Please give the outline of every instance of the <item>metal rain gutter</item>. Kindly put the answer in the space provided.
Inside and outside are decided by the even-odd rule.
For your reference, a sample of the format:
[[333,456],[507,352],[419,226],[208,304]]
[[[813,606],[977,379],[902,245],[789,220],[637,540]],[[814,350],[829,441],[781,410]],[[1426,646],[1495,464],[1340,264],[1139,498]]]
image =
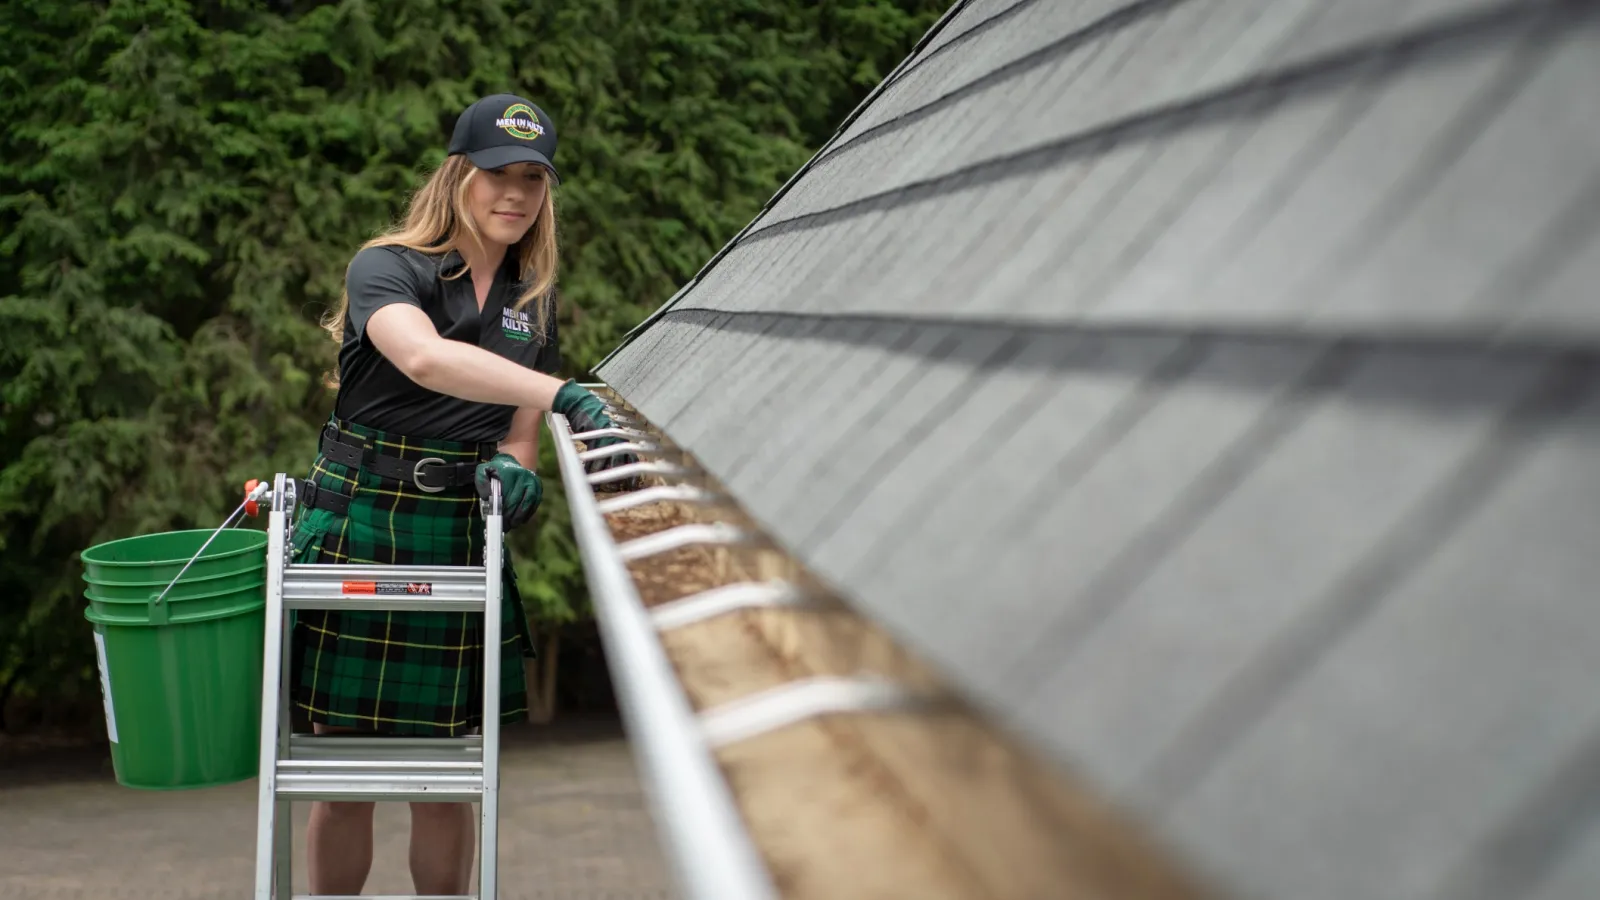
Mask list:
[[[685,900],[776,900],[778,893],[740,815],[728,785],[714,759],[708,735],[683,690],[624,561],[624,550],[615,542],[594,493],[594,485],[613,480],[618,469],[587,475],[565,416],[548,412],[545,419],[554,439],[574,531],[614,687],[664,852]],[[641,462],[640,471],[676,471],[660,463]]]
[[[613,389],[603,384],[584,384],[609,406],[614,427],[573,435],[564,416],[547,414],[610,672],[662,850],[685,900],[776,900],[778,894],[756,838],[771,837],[774,824],[764,818],[746,822],[740,805],[753,795],[733,790],[718,757],[732,746],[820,718],[882,714],[943,715],[964,709],[952,692],[895,666],[855,665],[845,674],[824,666],[805,676],[792,672],[772,683],[731,696],[719,688],[717,701],[696,708],[688,693],[699,683],[691,663],[681,672],[665,648],[688,653],[693,642],[674,644],[672,631],[723,616],[753,610],[843,612],[849,606],[761,528],[710,472]],[[667,580],[650,577],[674,563],[661,557],[687,547],[714,548],[727,567],[707,585],[696,578],[664,591]],[[966,812],[1020,825],[1037,822],[1035,796],[1026,801],[970,804]],[[697,511],[668,510],[665,517],[627,515],[630,525],[607,517],[654,503],[696,505]],[[589,474],[584,463],[631,451],[640,461]],[[645,483],[599,500],[595,489],[643,474]],[[577,446],[604,437],[621,438],[622,443],[578,452]],[[946,770],[951,787],[971,773]],[[643,604],[639,585],[648,583],[651,606]],[[640,570],[629,566],[654,557],[659,562]],[[616,541],[613,529],[630,537]]]

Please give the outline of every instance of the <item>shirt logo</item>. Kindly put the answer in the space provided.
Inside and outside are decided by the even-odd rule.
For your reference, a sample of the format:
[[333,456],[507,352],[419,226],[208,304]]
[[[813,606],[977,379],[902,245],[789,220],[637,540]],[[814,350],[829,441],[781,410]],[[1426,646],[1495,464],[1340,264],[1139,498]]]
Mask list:
[[545,130],[534,111],[527,105],[522,103],[515,103],[506,109],[500,118],[496,118],[495,125],[515,137],[525,140],[533,140],[543,135]]
[[526,312],[507,307],[502,309],[502,333],[508,339],[520,342],[531,342],[532,328],[532,321]]

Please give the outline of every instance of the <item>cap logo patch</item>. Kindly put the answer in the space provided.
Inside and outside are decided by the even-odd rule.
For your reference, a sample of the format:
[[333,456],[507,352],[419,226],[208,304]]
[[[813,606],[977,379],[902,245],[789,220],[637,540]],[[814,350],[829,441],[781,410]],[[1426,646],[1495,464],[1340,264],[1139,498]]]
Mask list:
[[522,103],[515,103],[506,109],[502,116],[496,119],[495,125],[515,137],[525,140],[533,140],[543,135],[545,130],[534,111],[527,105]]

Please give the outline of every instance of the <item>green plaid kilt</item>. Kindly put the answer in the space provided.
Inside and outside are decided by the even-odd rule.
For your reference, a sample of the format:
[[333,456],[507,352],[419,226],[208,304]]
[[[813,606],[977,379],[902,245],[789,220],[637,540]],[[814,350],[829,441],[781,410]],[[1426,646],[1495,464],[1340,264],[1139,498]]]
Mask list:
[[[293,702],[314,722],[394,735],[457,736],[482,725],[482,613],[299,610],[294,617],[291,652]],[[292,560],[297,563],[482,566],[485,526],[473,485],[433,493],[333,462],[319,453],[308,477],[319,489],[350,496],[348,515],[299,506],[291,538]],[[508,552],[502,572],[501,722],[521,721],[529,710],[523,658],[532,655],[532,641]],[[345,443],[358,445],[367,437],[380,454],[406,459],[439,458],[451,463],[479,459],[477,445],[392,435],[337,420]]]

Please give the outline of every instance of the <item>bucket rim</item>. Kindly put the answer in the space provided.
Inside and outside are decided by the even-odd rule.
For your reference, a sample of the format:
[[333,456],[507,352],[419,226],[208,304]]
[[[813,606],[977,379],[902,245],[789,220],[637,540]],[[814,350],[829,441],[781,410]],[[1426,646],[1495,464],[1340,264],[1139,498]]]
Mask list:
[[201,613],[179,614],[171,615],[164,623],[151,623],[148,619],[135,621],[109,620],[96,616],[93,607],[85,607],[84,618],[95,625],[102,627],[147,628],[160,628],[176,625],[194,624],[219,619],[250,615],[265,608],[265,601],[253,605],[221,610],[213,610]]
[[[154,532],[129,536],[99,543],[80,551],[79,557],[85,564],[110,568],[149,567],[187,563],[192,553],[168,559],[131,561],[125,560],[101,560],[90,555],[109,548],[128,543],[166,536],[193,535],[209,535],[218,530],[201,528]],[[269,537],[266,531],[252,528],[233,528],[220,529],[219,536],[223,533],[235,533],[259,536],[253,539],[250,546],[205,555],[195,562],[212,561],[255,552],[266,545]]]
[[[243,592],[252,592],[264,587],[266,579],[264,574],[251,584],[242,585],[229,589],[200,594],[173,595],[169,593],[163,602],[167,603],[201,601]],[[116,598],[105,597],[85,588],[84,596],[93,601],[109,604],[123,604],[145,606],[160,591],[151,591],[144,599]]]
[[176,590],[188,586],[195,586],[215,580],[246,577],[260,577],[264,584],[265,576],[265,565],[259,565],[226,572],[194,574],[196,570],[192,568],[180,579],[174,582],[172,578],[160,578],[152,580],[124,581],[113,581],[93,578],[85,571],[82,581],[90,585],[130,589],[147,588],[163,589],[171,582]]

